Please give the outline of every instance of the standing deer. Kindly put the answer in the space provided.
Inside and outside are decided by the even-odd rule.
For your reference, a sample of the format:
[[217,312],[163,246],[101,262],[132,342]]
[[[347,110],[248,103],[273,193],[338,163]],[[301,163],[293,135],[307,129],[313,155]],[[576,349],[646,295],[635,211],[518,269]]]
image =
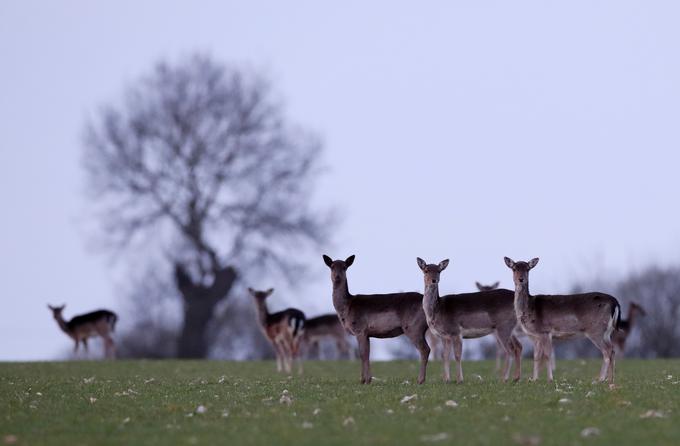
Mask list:
[[339,319],[337,314],[326,314],[312,318],[306,320],[303,338],[303,345],[305,345],[308,351],[313,347],[318,348],[319,342],[325,338],[329,338],[334,340],[339,357],[351,357],[350,346],[347,340],[347,334]]
[[457,369],[457,382],[463,382],[462,362],[462,338],[477,338],[493,333],[498,342],[508,353],[502,375],[505,381],[510,377],[510,355],[513,355],[515,362],[515,382],[521,378],[521,345],[512,333],[517,324],[513,306],[513,293],[509,290],[496,290],[444,296],[440,298],[439,291],[440,273],[449,265],[448,258],[438,264],[427,264],[422,258],[417,258],[417,263],[424,274],[425,289],[422,304],[429,329],[444,341],[444,381],[450,382],[450,354],[453,346]]
[[[432,351],[432,357],[436,359],[443,356],[443,344],[442,340],[433,334],[432,331],[428,329],[426,336],[427,341]],[[501,369],[502,360],[507,356],[503,348],[500,344],[497,344],[496,367],[497,371]],[[500,282],[496,282],[491,285],[483,285],[478,282],[474,282],[479,291],[490,291],[498,288]]]
[[292,373],[292,363],[297,360],[298,364],[298,372],[302,374],[303,366],[300,357],[300,344],[304,332],[306,320],[304,313],[298,309],[290,308],[274,313],[269,313],[266,302],[267,298],[274,292],[273,288],[263,291],[258,291],[248,287],[248,290],[255,302],[259,324],[266,338],[270,341],[275,352],[278,372],[284,371],[288,373]]
[[334,260],[323,254],[324,263],[329,267],[331,272],[333,304],[344,328],[357,339],[362,365],[361,382],[368,385],[372,379],[370,367],[370,337],[381,338],[390,338],[405,334],[418,350],[420,354],[420,369],[417,383],[422,384],[426,378],[426,370],[430,349],[425,338],[425,333],[428,327],[422,308],[422,294],[414,292],[407,292],[388,294],[362,295],[352,295],[349,290],[347,280],[346,271],[353,263],[356,256],[352,255],[345,260]]
[[637,315],[646,316],[646,312],[643,307],[635,302],[631,302],[629,308],[627,319],[623,319],[618,323],[617,330],[614,331],[612,335],[612,341],[618,349],[620,354],[623,355],[627,339],[635,325],[636,317]]
[[59,326],[75,342],[74,353],[77,354],[79,348],[79,344],[82,343],[86,353],[88,349],[87,338],[100,336],[104,341],[105,353],[105,357],[110,358],[115,357],[115,345],[111,335],[114,331],[118,316],[113,312],[102,309],[76,316],[67,322],[63,317],[63,312],[65,305],[54,307],[48,304],[48,308],[52,311],[53,315]]
[[[617,327],[620,320],[620,306],[616,298],[607,294],[596,292],[568,295],[542,295],[532,296],[529,292],[529,271],[537,265],[539,259],[535,258],[528,262],[520,261],[516,262],[505,256],[505,264],[512,270],[515,289],[514,306],[518,321],[521,327],[534,343],[534,359],[533,380],[537,380],[542,361],[548,363],[552,348],[552,337],[565,338],[584,334],[603,354],[603,362],[599,377],[601,383],[609,378],[609,383],[614,384],[614,350],[610,335]],[[548,382],[553,380],[552,368],[546,366]]]

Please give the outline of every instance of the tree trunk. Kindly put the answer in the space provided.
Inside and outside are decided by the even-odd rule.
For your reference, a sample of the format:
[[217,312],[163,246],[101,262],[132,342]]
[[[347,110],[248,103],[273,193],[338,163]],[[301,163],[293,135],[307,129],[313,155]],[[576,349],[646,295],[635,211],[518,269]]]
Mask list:
[[210,345],[207,331],[214,314],[214,309],[220,301],[227,297],[237,277],[236,271],[229,266],[216,271],[213,283],[209,286],[194,283],[192,279],[181,264],[175,264],[175,275],[177,286],[184,300],[184,317],[183,326],[178,339],[177,354],[179,358],[203,358],[207,356]]

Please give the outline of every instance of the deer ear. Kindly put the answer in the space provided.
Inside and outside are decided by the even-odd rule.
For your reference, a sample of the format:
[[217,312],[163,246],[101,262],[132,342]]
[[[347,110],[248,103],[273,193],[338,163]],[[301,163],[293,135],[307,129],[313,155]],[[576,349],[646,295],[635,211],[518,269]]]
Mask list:
[[324,254],[323,256],[322,256],[325,263],[328,267],[331,267],[333,260],[328,256]]
[[352,265],[355,259],[355,255],[350,255],[345,261],[345,266],[348,267]]
[[483,291],[483,287],[480,283],[476,281],[475,284],[479,291]]
[[449,259],[446,259],[442,261],[438,264],[439,270],[440,272],[444,270],[448,266],[449,262]]
[[528,262],[529,266],[530,269],[535,267],[538,263],[539,262],[539,258],[534,258]]
[[269,296],[272,294],[273,294],[274,290],[274,288],[271,288],[266,291],[266,295]]
[[508,257],[504,257],[505,264],[510,268],[513,269],[515,265],[515,262],[511,259]]
[[53,307],[49,304],[47,304],[48,309],[52,310],[52,312],[55,308]]
[[493,289],[499,288],[498,287],[500,284],[499,280],[498,282],[497,280],[492,286]]
[[249,287],[247,289],[249,293],[253,296],[255,296],[255,290],[253,288]]
[[421,270],[425,271],[425,268],[427,265],[425,261],[419,257],[417,257],[417,263],[419,267]]

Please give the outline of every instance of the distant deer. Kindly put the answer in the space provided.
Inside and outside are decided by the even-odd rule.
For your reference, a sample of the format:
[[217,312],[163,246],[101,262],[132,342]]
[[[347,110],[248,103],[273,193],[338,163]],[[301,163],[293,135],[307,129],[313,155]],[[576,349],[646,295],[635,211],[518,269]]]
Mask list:
[[[506,256],[504,260],[507,266],[512,269],[515,286],[514,306],[520,326],[534,343],[534,359],[533,380],[537,380],[542,361],[548,363],[552,348],[552,337],[565,338],[584,334],[603,354],[603,362],[599,377],[600,382],[607,380],[613,385],[614,380],[614,350],[610,335],[617,327],[620,320],[620,305],[615,297],[597,292],[567,295],[542,295],[532,296],[529,292],[529,271],[537,265],[539,259],[535,258],[528,262],[520,261],[516,262]],[[553,380],[552,367],[547,367],[548,382]]]
[[86,353],[88,349],[87,338],[100,336],[104,340],[105,353],[105,357],[110,358],[115,357],[115,345],[111,335],[114,331],[118,317],[115,313],[108,310],[99,310],[76,316],[67,322],[63,317],[63,312],[65,305],[54,307],[48,304],[48,308],[52,311],[53,315],[59,326],[75,342],[74,353],[77,354],[79,348],[79,344],[82,343]]
[[612,335],[612,341],[622,355],[623,355],[627,339],[635,325],[637,315],[646,316],[646,312],[643,307],[635,302],[631,302],[629,308],[627,319],[622,319],[619,323],[617,328]]
[[351,358],[350,346],[347,340],[347,334],[337,314],[333,313],[319,316],[305,320],[306,322],[303,337],[303,344],[307,347],[308,351],[314,346],[318,347],[319,342],[326,338],[334,340],[339,356]]
[[266,338],[270,341],[275,352],[278,372],[284,371],[288,373],[292,373],[292,365],[293,361],[298,361],[298,371],[301,375],[303,369],[302,362],[300,358],[300,345],[305,327],[306,319],[304,313],[298,309],[290,308],[274,313],[269,313],[266,302],[267,298],[274,292],[273,288],[263,291],[258,291],[248,287],[248,290],[255,302],[259,324]]
[[427,264],[422,258],[417,258],[417,263],[424,274],[425,290],[422,304],[429,329],[444,341],[444,380],[450,382],[450,355],[453,346],[457,369],[457,382],[463,382],[462,362],[462,338],[477,338],[493,333],[498,342],[508,353],[502,375],[505,381],[509,378],[510,371],[509,356],[513,355],[515,362],[515,381],[519,380],[521,375],[521,345],[512,333],[517,324],[513,306],[513,293],[509,290],[496,290],[473,293],[455,294],[440,297],[439,292],[440,273],[449,265],[448,258],[438,264]]
[[372,379],[370,367],[370,337],[381,338],[390,338],[405,334],[418,350],[420,354],[420,369],[417,383],[422,384],[426,378],[426,370],[430,349],[425,339],[427,324],[422,308],[422,294],[414,292],[407,292],[388,294],[362,295],[352,295],[349,290],[347,280],[346,271],[353,263],[356,256],[352,255],[345,260],[332,260],[328,255],[323,255],[324,262],[331,270],[333,304],[345,329],[357,338],[362,365],[361,382],[368,385]]

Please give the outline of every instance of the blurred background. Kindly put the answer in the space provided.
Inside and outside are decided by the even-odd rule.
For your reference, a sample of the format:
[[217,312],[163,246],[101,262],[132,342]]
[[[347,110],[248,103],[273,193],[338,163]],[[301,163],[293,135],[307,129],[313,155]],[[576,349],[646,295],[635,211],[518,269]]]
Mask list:
[[[680,356],[680,229],[679,190],[680,48],[679,3],[671,1],[574,1],[557,5],[538,1],[434,2],[427,5],[391,1],[326,3],[307,1],[274,2],[60,1],[21,1],[0,2],[0,200],[1,360],[48,360],[69,357],[73,344],[58,328],[45,304],[66,304],[66,317],[105,307],[121,316],[115,335],[119,356],[258,359],[274,354],[256,327],[253,304],[245,288],[276,289],[269,302],[271,311],[296,306],[310,317],[332,311],[330,275],[320,256],[358,256],[347,277],[354,294],[422,290],[422,274],[414,261],[417,255],[432,263],[450,257],[452,264],[442,276],[442,293],[474,291],[476,281],[512,288],[511,274],[501,258],[542,258],[530,279],[533,294],[599,290],[616,294],[626,316],[630,302],[637,301],[645,310],[627,344],[627,356]],[[372,358],[410,357],[416,350],[398,339],[374,342]],[[558,344],[558,358],[597,354],[592,346],[578,342]],[[468,357],[493,356],[493,342],[465,343]]]

